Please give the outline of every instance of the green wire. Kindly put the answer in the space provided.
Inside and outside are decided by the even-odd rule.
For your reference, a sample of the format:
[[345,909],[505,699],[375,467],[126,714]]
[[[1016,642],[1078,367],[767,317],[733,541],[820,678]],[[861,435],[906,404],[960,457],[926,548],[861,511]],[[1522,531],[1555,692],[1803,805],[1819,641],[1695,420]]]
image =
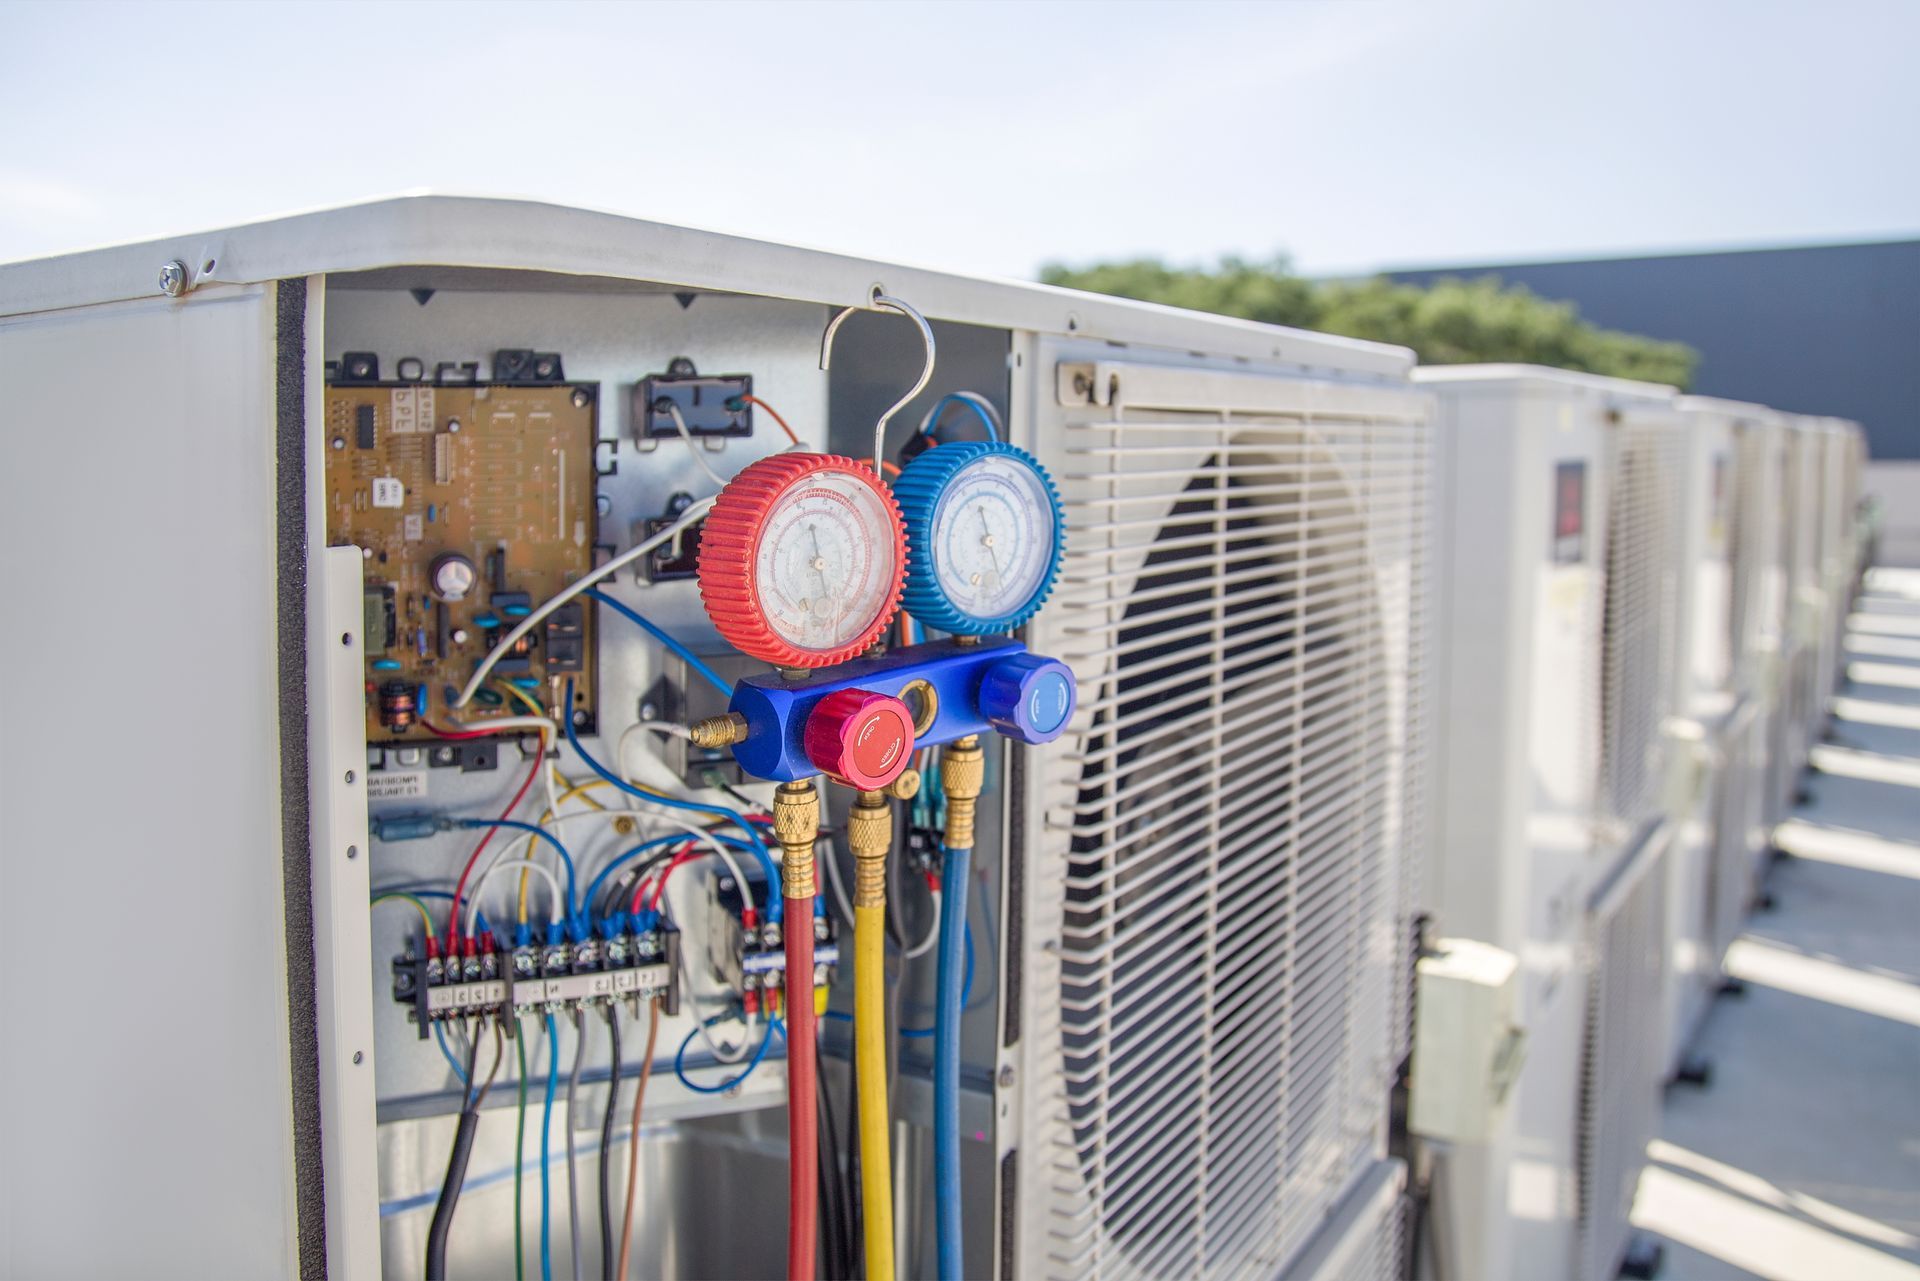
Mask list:
[[514,1192],[514,1211],[515,1271],[516,1281],[524,1281],[524,1255],[522,1243],[522,1154],[524,1147],[527,1090],[524,1033],[520,1018],[515,1015],[518,1067],[518,1115],[516,1140]]

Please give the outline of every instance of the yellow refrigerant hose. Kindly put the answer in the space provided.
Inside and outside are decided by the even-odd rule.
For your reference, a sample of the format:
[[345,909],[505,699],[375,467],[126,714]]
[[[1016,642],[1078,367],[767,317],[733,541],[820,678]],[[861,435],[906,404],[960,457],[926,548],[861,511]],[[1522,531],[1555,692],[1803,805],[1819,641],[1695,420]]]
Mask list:
[[865,1253],[867,1281],[894,1281],[894,1239],[886,1053],[887,1042],[884,956],[886,859],[892,840],[892,813],[882,792],[861,792],[850,814],[848,838],[855,860],[854,915],[854,1033]]

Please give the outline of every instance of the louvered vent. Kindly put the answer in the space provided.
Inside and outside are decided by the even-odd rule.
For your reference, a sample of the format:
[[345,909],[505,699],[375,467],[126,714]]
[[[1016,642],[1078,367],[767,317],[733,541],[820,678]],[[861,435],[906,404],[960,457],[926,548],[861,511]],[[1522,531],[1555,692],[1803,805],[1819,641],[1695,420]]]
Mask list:
[[1271,1276],[1299,1251],[1348,1185],[1383,1152],[1387,1094],[1410,999],[1403,953],[1419,793],[1408,768],[1424,724],[1416,690],[1423,612],[1427,458],[1422,399],[1401,392],[1371,396],[1403,417],[1327,412],[1343,389],[1320,387],[1313,414],[1116,410],[1067,423],[1060,455],[1070,528],[1063,587],[1047,640],[1081,675],[1079,732],[1051,756],[1061,767],[1033,875],[1065,886],[1056,939],[1057,988],[1035,990],[1036,1023],[1054,1000],[1061,1011],[1036,1127],[1047,1135],[1044,1271],[1056,1277]]
[[1780,510],[1782,495],[1781,463],[1774,430],[1745,424],[1738,431],[1734,463],[1733,498],[1730,525],[1731,582],[1730,651],[1737,668],[1758,652],[1777,643],[1782,625]]
[[1756,878],[1755,856],[1756,830],[1763,821],[1760,793],[1764,721],[1755,714],[1741,718],[1725,742],[1725,765],[1718,773],[1721,780],[1716,797],[1707,901],[1708,925],[1706,937],[1710,954],[1716,966],[1742,927],[1752,899]]
[[1661,798],[1665,719],[1670,710],[1674,665],[1678,660],[1677,573],[1682,440],[1674,426],[1626,421],[1618,427],[1608,526],[1602,701],[1602,816],[1617,826],[1615,836],[1629,835],[1657,813]]
[[1663,1015],[1666,852],[1663,846],[1631,861],[1593,913],[1590,925],[1590,969],[1580,1088],[1577,1197],[1579,1268],[1576,1281],[1612,1281],[1630,1236],[1629,1216],[1647,1145],[1656,1134],[1659,1111],[1661,1023]]

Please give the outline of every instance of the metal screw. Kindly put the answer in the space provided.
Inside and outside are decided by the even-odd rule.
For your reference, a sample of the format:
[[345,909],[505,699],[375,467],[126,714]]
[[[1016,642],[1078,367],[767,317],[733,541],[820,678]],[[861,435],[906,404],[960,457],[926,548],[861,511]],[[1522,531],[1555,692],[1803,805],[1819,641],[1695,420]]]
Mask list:
[[357,846],[350,845],[347,849],[346,854],[349,860],[357,859]]
[[583,386],[573,391],[571,400],[574,407],[583,409],[589,402],[590,397],[588,392]]
[[363,1052],[355,1051],[352,1056],[352,1063],[358,1065],[362,1063],[364,1058]]
[[159,271],[158,284],[162,293],[170,297],[180,297],[188,290],[188,272],[184,263],[177,259],[166,262]]
[[1015,1080],[1015,1070],[1011,1064],[1002,1066],[997,1077],[997,1083],[1001,1089],[1011,1089]]
[[352,770],[345,771],[344,779],[345,783],[350,784],[354,783],[356,775]]
[[603,518],[609,516],[612,510],[612,504],[609,496],[603,493],[596,495],[596,510],[598,515]]

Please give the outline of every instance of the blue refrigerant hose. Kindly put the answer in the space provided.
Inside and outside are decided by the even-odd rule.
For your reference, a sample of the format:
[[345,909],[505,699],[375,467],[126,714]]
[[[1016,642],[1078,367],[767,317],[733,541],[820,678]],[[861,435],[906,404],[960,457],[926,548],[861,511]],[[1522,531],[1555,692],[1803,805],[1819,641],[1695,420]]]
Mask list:
[[966,925],[971,848],[946,848],[943,857],[941,914],[939,926],[934,1061],[934,1144],[937,1220],[937,1268],[939,1281],[962,1281],[964,1270],[961,1205],[959,1087],[961,1020],[964,1006]]

